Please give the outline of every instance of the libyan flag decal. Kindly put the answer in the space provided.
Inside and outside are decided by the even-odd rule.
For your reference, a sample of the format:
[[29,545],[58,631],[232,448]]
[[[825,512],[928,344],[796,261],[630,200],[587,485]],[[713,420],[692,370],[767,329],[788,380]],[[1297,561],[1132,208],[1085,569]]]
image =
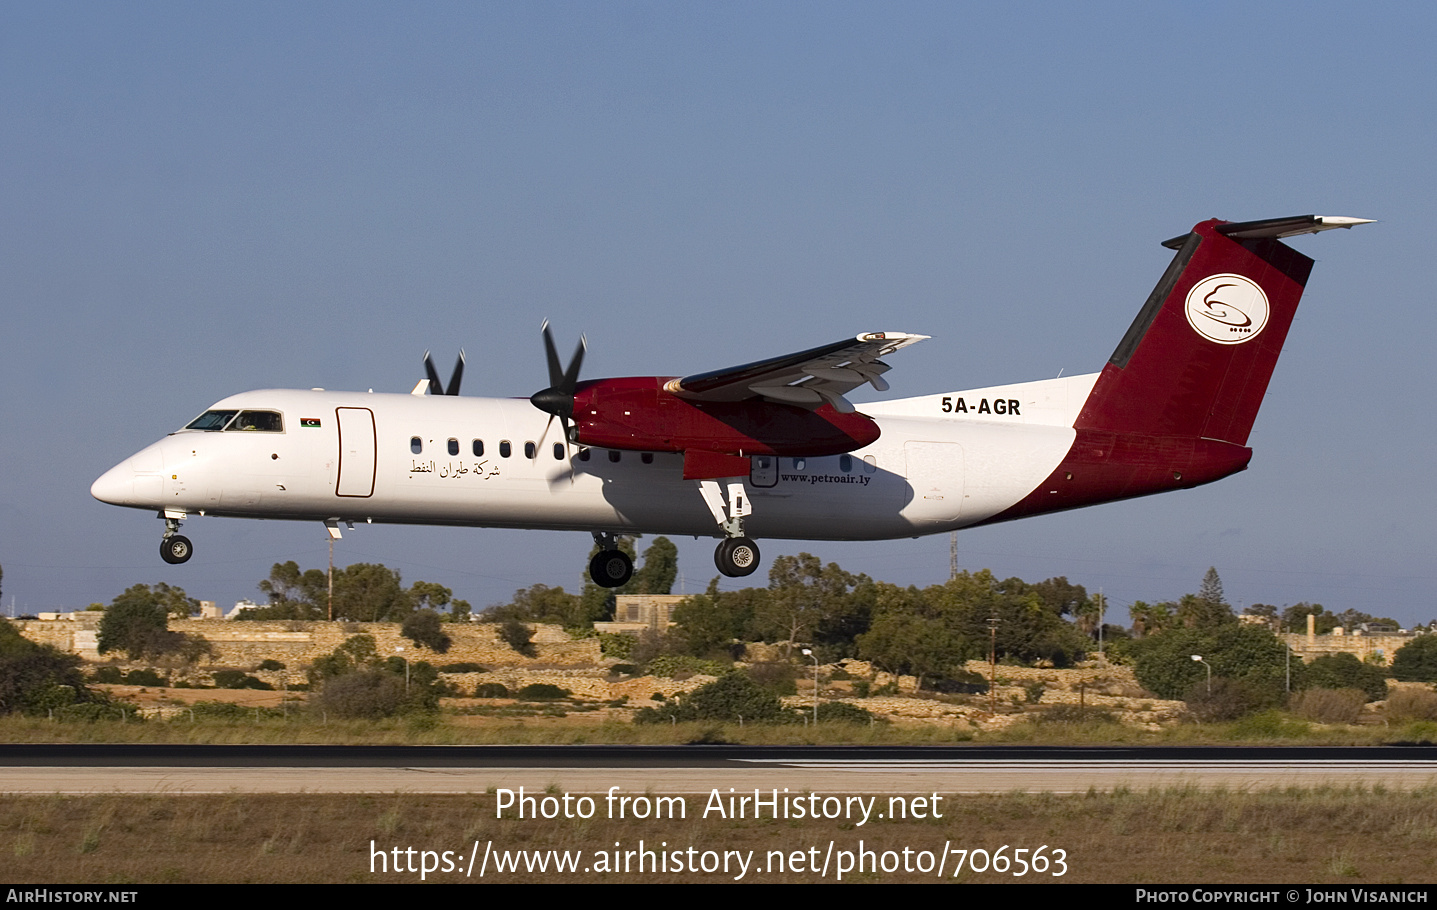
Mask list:
[[319,428],[321,425],[321,420],[318,418],[301,418],[300,423],[301,427],[306,427]]

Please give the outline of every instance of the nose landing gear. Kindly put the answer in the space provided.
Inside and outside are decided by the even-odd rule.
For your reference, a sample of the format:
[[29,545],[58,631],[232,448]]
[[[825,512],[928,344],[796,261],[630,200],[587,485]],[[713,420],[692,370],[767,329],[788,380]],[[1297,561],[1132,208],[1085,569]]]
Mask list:
[[178,534],[181,519],[162,513],[166,523],[166,527],[160,546],[160,555],[163,561],[172,565],[182,564],[188,561],[193,553],[193,547],[191,541],[185,536]]

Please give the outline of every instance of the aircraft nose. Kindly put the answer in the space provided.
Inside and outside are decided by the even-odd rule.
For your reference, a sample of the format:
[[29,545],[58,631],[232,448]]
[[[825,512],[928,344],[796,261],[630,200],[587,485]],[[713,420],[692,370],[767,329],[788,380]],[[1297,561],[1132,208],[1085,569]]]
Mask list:
[[134,472],[128,459],[104,473],[92,484],[91,493],[95,499],[109,504],[124,505],[133,497],[134,488],[133,484]]
[[92,484],[91,493],[96,500],[116,505],[124,505],[149,508],[160,504],[162,476],[164,462],[163,443],[158,443],[141,450],[104,473]]

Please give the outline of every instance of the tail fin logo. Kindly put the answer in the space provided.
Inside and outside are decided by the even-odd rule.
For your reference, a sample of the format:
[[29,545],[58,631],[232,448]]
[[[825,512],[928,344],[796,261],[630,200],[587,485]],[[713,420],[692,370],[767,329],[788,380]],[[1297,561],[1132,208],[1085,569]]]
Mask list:
[[1256,337],[1267,324],[1269,313],[1268,299],[1260,286],[1246,277],[1235,274],[1217,274],[1204,279],[1195,285],[1186,297],[1186,316],[1193,329],[1202,336],[1216,343],[1229,345],[1243,343]]

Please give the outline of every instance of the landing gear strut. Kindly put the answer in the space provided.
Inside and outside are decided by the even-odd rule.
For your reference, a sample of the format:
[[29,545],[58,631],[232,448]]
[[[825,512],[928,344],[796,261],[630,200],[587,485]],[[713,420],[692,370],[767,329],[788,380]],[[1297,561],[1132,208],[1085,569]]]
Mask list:
[[165,516],[166,528],[160,546],[160,554],[163,561],[173,565],[185,563],[189,560],[193,553],[193,547],[191,541],[186,537],[177,533],[180,526],[180,520],[176,518]]
[[594,532],[593,537],[600,550],[592,559],[589,566],[589,573],[595,584],[605,588],[615,588],[627,583],[633,574],[633,562],[627,554],[617,548],[617,539],[612,533]]
[[752,512],[751,506],[742,483],[730,483],[727,488],[728,498],[726,503],[722,490],[714,480],[699,481],[700,493],[725,537],[715,550],[715,565],[721,573],[729,577],[744,577],[753,573],[760,564],[760,553],[757,544],[745,535],[742,520]]

